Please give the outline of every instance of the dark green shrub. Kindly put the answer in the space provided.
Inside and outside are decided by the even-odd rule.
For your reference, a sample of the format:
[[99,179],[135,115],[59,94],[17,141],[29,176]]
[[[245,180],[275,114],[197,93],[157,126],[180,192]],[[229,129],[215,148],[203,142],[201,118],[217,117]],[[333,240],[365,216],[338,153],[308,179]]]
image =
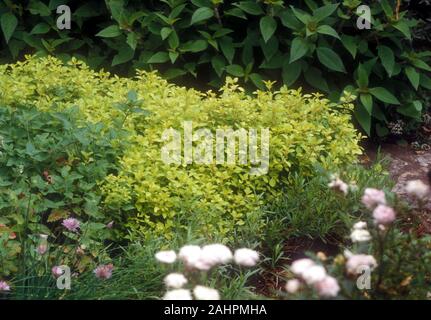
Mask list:
[[[34,51],[58,55],[67,60],[71,54],[83,59],[93,67],[108,67],[117,72],[138,68],[151,69],[156,68],[168,79],[180,77],[181,83],[220,86],[226,75],[239,77],[250,87],[264,88],[262,79],[282,80],[289,86],[305,85],[309,89],[323,91],[336,100],[347,84],[360,95],[355,114],[358,121],[367,134],[388,135],[387,123],[402,119],[411,127],[419,120],[425,108],[420,97],[420,88],[431,89],[431,80],[425,73],[431,71],[431,67],[426,62],[431,52],[416,52],[411,33],[419,23],[402,12],[397,0],[366,1],[371,8],[372,25],[370,30],[359,30],[357,8],[363,1],[347,0],[337,4],[332,1],[291,1],[288,5],[276,0],[253,1],[193,0],[142,1],[132,0],[108,0],[102,6],[99,1],[89,1],[81,5],[65,0],[30,0],[16,4],[8,0],[2,0],[0,4],[1,23],[4,36],[1,41],[7,46],[1,52],[10,58],[16,58],[25,52]],[[68,30],[57,30],[55,8],[60,4],[70,4],[72,11],[72,28]]]
[[[18,271],[25,274],[25,270],[39,261],[41,268],[67,262],[74,266],[76,255],[70,255],[66,258],[60,258],[64,252],[69,252],[82,245],[88,250],[77,266],[78,270],[86,269],[93,259],[102,251],[107,240],[115,238],[113,232],[106,227],[111,217],[105,215],[100,205],[101,197],[98,184],[107,174],[116,173],[116,162],[119,150],[112,147],[112,140],[118,138],[120,132],[106,127],[100,124],[86,124],[77,121],[77,108],[61,112],[44,112],[22,106],[18,109],[0,107],[0,225],[0,277],[10,275]],[[61,225],[63,218],[76,217],[81,223],[79,235],[68,231]],[[46,243],[48,248],[41,262],[35,250],[40,243],[39,234],[45,234],[50,237]],[[29,256],[31,264],[26,262]]]

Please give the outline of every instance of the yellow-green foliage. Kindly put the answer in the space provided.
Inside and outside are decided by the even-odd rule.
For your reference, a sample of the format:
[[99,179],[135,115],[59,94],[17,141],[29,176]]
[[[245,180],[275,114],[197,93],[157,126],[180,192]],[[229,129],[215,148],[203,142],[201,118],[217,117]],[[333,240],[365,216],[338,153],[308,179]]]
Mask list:
[[[144,102],[143,108],[150,111],[150,116],[131,115],[125,122],[125,127],[132,132],[130,148],[120,161],[122,170],[118,176],[109,176],[102,187],[106,197],[105,204],[114,211],[132,205],[134,209],[128,212],[128,228],[136,235],[162,234],[169,237],[173,227],[191,221],[208,236],[215,233],[226,235],[244,222],[245,215],[255,210],[278,194],[286,182],[286,175],[292,171],[300,171],[306,174],[317,162],[324,167],[354,162],[361,150],[357,143],[361,138],[350,122],[350,113],[352,106],[348,101],[342,104],[332,104],[317,94],[312,95],[302,94],[300,90],[289,90],[284,87],[278,91],[259,91],[253,96],[247,95],[231,78],[219,93],[210,92],[204,93],[169,84],[154,73],[141,72],[133,79],[119,78],[103,72],[92,71],[82,63],[74,60],[65,66],[53,57],[40,59],[34,58],[12,65],[0,66],[0,103],[18,107],[22,105],[34,105],[45,111],[55,105],[63,109],[77,104],[86,120],[110,123],[114,118],[125,116],[117,109],[113,108],[114,103],[123,101],[132,88]],[[161,137],[164,130],[171,127],[181,129],[183,120],[192,120],[194,128],[203,127],[214,131],[218,128],[270,128],[270,165],[268,175],[250,176],[248,165],[168,165],[161,160],[161,149],[164,144]]]

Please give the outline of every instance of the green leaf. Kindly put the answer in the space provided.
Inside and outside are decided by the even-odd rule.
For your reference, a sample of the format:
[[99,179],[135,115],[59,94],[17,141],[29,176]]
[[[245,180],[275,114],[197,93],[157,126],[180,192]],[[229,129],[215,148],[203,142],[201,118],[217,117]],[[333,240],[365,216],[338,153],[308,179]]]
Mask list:
[[168,42],[171,49],[177,49],[180,43],[178,36],[175,30],[169,35],[168,40]]
[[244,75],[244,69],[239,65],[233,64],[226,67],[226,71],[230,74],[237,77],[243,77]]
[[380,0],[380,3],[383,10],[386,16],[386,17],[391,18],[393,15],[393,11],[391,6],[388,2],[387,0]]
[[203,40],[197,40],[193,41],[190,41],[184,44],[180,49],[186,52],[190,52],[195,53],[203,51],[208,47],[208,45],[207,41]]
[[388,121],[384,113],[381,109],[381,108],[378,104],[374,104],[376,105],[373,105],[373,111],[372,116],[377,119],[384,122],[388,122]]
[[400,31],[410,40],[411,40],[411,35],[410,28],[404,20],[398,20],[393,26]]
[[382,45],[377,46],[378,54],[383,66],[390,77],[392,76],[394,72],[395,62],[395,57],[393,52],[389,47]]
[[173,30],[172,28],[167,27],[163,27],[160,32],[160,33],[162,40],[164,40],[170,35]]
[[208,43],[218,51],[219,50],[218,43],[215,39],[208,39],[208,41],[207,39]]
[[198,9],[193,13],[191,20],[191,25],[201,22],[210,18],[213,17],[215,11],[210,8],[207,7],[203,7]]
[[40,22],[42,23],[39,23],[32,29],[30,33],[33,34],[44,34],[50,31],[50,26],[46,23]]
[[262,41],[261,42],[261,47],[265,57],[266,61],[269,61],[277,52],[279,48],[279,43],[276,37],[272,37],[266,44]]
[[273,17],[269,16],[265,16],[260,19],[260,30],[262,34],[264,41],[267,42],[272,36],[275,32],[277,27],[277,23]]
[[220,55],[216,55],[218,56],[214,56],[211,61],[211,64],[213,68],[219,77],[221,77],[224,71],[225,67],[225,59]]
[[136,91],[134,90],[130,90],[127,94],[127,99],[132,102],[136,102],[138,100],[138,96]]
[[325,92],[329,92],[329,88],[327,83],[325,79],[323,78],[322,73],[319,69],[310,66],[304,74],[305,79],[309,84],[313,86],[313,87]]
[[414,101],[406,105],[401,106],[397,108],[397,112],[406,116],[413,118],[420,119],[422,113],[423,105],[421,101],[417,100]]
[[187,72],[185,70],[177,68],[172,68],[163,74],[163,77],[168,80],[176,78],[185,75]]
[[285,63],[283,66],[282,75],[283,79],[283,83],[288,86],[290,86],[295,83],[295,82],[299,77],[301,73],[301,64],[300,60],[292,63]]
[[116,66],[117,65],[122,64],[131,60],[132,59],[133,59],[135,51],[128,46],[124,46],[118,53],[118,54],[114,56],[112,63],[112,66]]
[[169,19],[174,19],[178,17],[185,8],[187,6],[186,2],[185,4],[179,5],[173,9],[172,10],[169,16]]
[[127,36],[127,41],[126,41],[129,46],[134,50],[136,49],[137,43],[137,36],[135,32],[129,32]]
[[289,63],[291,63],[303,57],[308,51],[308,46],[306,40],[302,38],[298,37],[294,38],[291,45],[290,54],[290,59]]
[[416,53],[417,56],[420,57],[431,57],[431,51],[427,50],[428,51],[424,51]]
[[373,99],[371,94],[366,93],[362,93],[361,95],[360,93],[360,100],[368,113],[370,115],[372,114],[373,104]]
[[12,39],[8,44],[9,51],[11,52],[13,58],[16,59],[20,51],[25,48],[25,42]]
[[301,29],[303,25],[294,15],[290,9],[286,9],[280,13],[280,17],[282,25],[288,28],[293,30],[297,30]]
[[26,154],[30,156],[33,156],[37,154],[38,152],[33,144],[34,143],[28,142],[27,141],[26,148]]
[[358,81],[357,79],[358,86],[362,89],[364,89],[368,87],[369,81],[369,75],[367,71],[363,65],[361,64],[359,64],[357,71]]
[[234,9],[227,10],[223,13],[227,16],[231,16],[239,18],[246,20],[247,20],[247,17],[241,9],[237,8],[232,8]]
[[317,55],[320,62],[328,68],[335,71],[342,72],[346,72],[344,65],[341,59],[338,54],[333,51],[332,49],[325,47],[318,47],[316,51],[317,51]]
[[352,56],[354,59],[356,56],[356,55],[358,47],[357,39],[355,37],[347,35],[341,35],[341,41],[343,45],[349,52]]
[[47,5],[46,5],[41,1],[30,1],[30,2],[27,8],[31,13],[31,14],[36,15],[45,16],[49,16],[51,15],[51,11]]
[[364,68],[368,74],[371,74],[374,66],[375,66],[378,59],[379,58],[375,57],[371,59],[370,59],[362,64]]
[[305,2],[308,8],[313,11],[319,8],[318,7],[318,6],[315,1],[311,0],[305,0]]
[[207,32],[203,31],[199,31],[200,34],[207,40],[212,39],[212,36]]
[[[266,69],[278,69],[282,68],[283,64],[286,60],[288,55],[287,54],[283,55],[280,51],[277,51],[269,60],[265,60],[259,67],[259,68]],[[275,38],[273,39],[277,41]]]
[[256,73],[253,73],[249,75],[249,76],[254,85],[261,90],[265,90],[265,85],[261,76],[262,75],[260,75]]
[[291,5],[291,9],[296,18],[304,24],[306,25],[312,18],[309,14],[303,11],[292,6]]
[[355,117],[358,122],[362,128],[363,128],[367,135],[370,135],[371,127],[371,116],[367,111],[362,104],[358,104],[354,111]]
[[169,56],[167,52],[157,52],[146,62],[150,64],[153,63],[164,63],[170,60]]
[[404,70],[406,75],[410,81],[413,87],[417,90],[419,86],[420,80],[420,75],[413,67],[409,66],[407,66]]
[[1,26],[6,42],[7,43],[8,43],[16,28],[18,24],[18,21],[16,17],[12,13],[8,12],[5,12],[0,18],[1,22]]
[[110,26],[105,28],[98,33],[97,32],[96,36],[108,38],[115,37],[121,35],[121,31],[118,26],[119,25],[112,25]]
[[424,74],[419,75],[421,76],[420,82],[421,86],[429,90],[431,90],[431,78],[430,78]]
[[254,56],[253,49],[253,45],[251,40],[247,40],[243,42],[243,47],[241,55],[241,59],[244,65],[247,65],[254,62]]
[[318,33],[323,34],[329,35],[338,39],[340,39],[339,35],[338,34],[335,29],[328,25],[322,25],[318,27],[317,30]]
[[391,93],[386,89],[382,87],[376,87],[374,88],[370,88],[369,91],[373,96],[382,101],[389,104],[400,104],[399,100]]
[[388,131],[387,127],[383,126],[378,123],[376,125],[376,132],[379,137],[384,137],[388,135],[389,133],[389,129]]
[[156,12],[155,15],[166,24],[169,25],[171,24],[171,20],[169,18],[162,14],[158,12]]
[[246,76],[250,74],[252,72],[254,64],[253,66],[253,63],[250,63],[246,65],[245,70],[245,74]]
[[414,66],[420,69],[426,70],[431,72],[431,68],[427,63],[422,60],[418,59],[415,59],[411,61]]
[[328,17],[337,9],[338,5],[339,4],[329,4],[315,10],[313,14],[314,19],[318,22]]
[[169,57],[172,64],[174,64],[178,58],[179,57],[179,53],[177,52],[169,52]]
[[195,77],[197,76],[196,69],[196,65],[198,65],[194,62],[190,62],[185,64],[184,63],[184,68],[187,72],[191,74]]
[[235,53],[235,49],[232,40],[232,38],[228,37],[222,37],[219,42],[221,50],[224,55],[230,64],[232,64]]
[[260,5],[254,1],[242,1],[238,3],[233,4],[245,12],[252,15],[261,15],[264,13]]
[[234,32],[233,30],[225,28],[220,28],[222,29],[218,29],[214,34],[214,38],[220,38],[233,32]]

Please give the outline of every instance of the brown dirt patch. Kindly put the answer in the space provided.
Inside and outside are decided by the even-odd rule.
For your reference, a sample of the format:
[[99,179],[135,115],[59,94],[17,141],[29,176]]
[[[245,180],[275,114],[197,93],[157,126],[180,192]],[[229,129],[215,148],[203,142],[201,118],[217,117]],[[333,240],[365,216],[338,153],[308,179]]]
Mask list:
[[[428,173],[431,169],[431,151],[414,151],[408,146],[403,146],[395,144],[382,144],[380,147],[380,152],[389,159],[389,172],[391,177],[394,181],[395,185],[392,190],[403,199],[407,200],[410,203],[414,203],[414,200],[405,193],[404,188],[408,181],[418,179],[429,185]],[[378,147],[366,145],[365,148],[366,155],[372,162],[376,157]],[[431,196],[425,205],[431,212]]]

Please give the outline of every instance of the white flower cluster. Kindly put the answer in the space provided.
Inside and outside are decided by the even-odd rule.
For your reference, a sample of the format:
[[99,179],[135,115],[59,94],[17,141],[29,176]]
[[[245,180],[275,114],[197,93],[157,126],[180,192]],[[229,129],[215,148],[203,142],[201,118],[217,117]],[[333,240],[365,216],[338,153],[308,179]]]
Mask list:
[[350,235],[351,240],[355,243],[362,242],[366,242],[370,240],[371,240],[371,235],[369,231],[367,229],[367,223],[362,221],[361,221],[354,224],[353,229]]
[[[227,246],[220,244],[210,244],[202,247],[195,245],[187,245],[180,248],[178,254],[174,251],[158,251],[155,256],[159,262],[167,264],[172,264],[178,260],[184,263],[186,270],[190,272],[197,271],[207,271],[216,266],[229,263],[233,260],[237,265],[247,267],[255,266],[259,260],[259,255],[256,251],[246,248],[237,249],[233,254]],[[183,288],[189,281],[182,273],[171,273],[164,278],[164,282],[169,291],[163,297],[164,300],[193,300],[191,290]],[[198,300],[220,300],[218,290],[199,285],[196,285],[193,290],[193,296]]]
[[348,190],[349,188],[347,184],[340,179],[339,178],[335,178],[331,180],[331,181],[328,185],[328,187],[336,191],[345,194],[343,195],[347,195],[348,194]]
[[288,281],[286,285],[286,291],[290,293],[295,293],[302,287],[303,283],[314,288],[318,292],[319,296],[328,298],[337,296],[340,289],[339,285],[336,279],[329,275],[327,273],[324,267],[315,263],[313,260],[306,258],[300,259],[293,262],[290,269],[299,279],[293,279]]
[[429,186],[425,184],[420,180],[412,180],[407,183],[405,187],[405,191],[409,194],[417,198],[422,200],[423,199],[428,195],[429,195]]
[[345,195],[347,195],[349,191],[349,190],[353,192],[357,191],[357,186],[355,182],[352,182],[350,185],[341,180],[337,175],[331,175],[330,181],[327,186],[337,192],[339,192]]
[[158,251],[155,256],[158,261],[162,263],[171,264],[180,259],[189,269],[194,269],[203,271],[207,271],[213,267],[231,262],[233,260],[238,265],[248,267],[255,266],[259,260],[259,255],[256,251],[246,248],[237,249],[233,255],[229,248],[221,244],[210,244],[202,247],[195,245],[187,245],[182,247],[177,255],[175,251]]

